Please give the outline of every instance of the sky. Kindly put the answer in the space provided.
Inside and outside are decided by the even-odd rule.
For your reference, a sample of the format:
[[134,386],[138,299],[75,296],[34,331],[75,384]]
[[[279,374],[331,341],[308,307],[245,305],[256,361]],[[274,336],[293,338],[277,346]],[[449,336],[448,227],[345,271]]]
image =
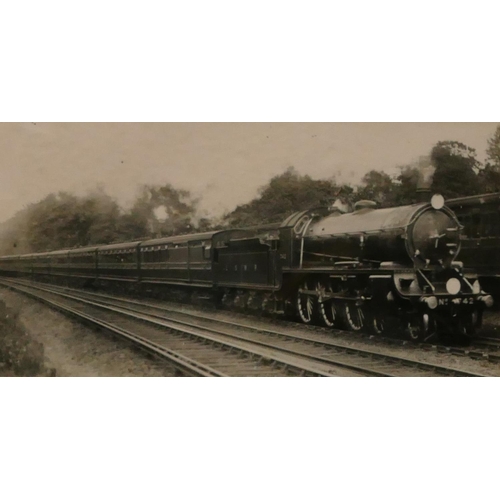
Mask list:
[[187,189],[202,200],[200,206],[208,215],[218,215],[254,198],[259,188],[292,165],[302,174],[308,174],[314,178],[334,178],[343,182],[357,183],[367,171],[375,169],[394,174],[398,165],[408,164],[429,153],[433,145],[440,140],[456,140],[476,149],[480,160],[484,160],[487,141],[496,129],[497,123],[1,123],[0,128],[0,222],[7,220],[29,203],[37,202],[51,192],[66,191],[82,194],[101,186],[125,208],[130,206],[141,184],[171,184],[175,187]]

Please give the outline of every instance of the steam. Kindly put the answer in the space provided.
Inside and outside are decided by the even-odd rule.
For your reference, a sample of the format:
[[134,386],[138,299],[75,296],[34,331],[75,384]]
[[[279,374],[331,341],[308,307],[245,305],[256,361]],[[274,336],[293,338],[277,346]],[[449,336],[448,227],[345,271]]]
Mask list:
[[430,191],[433,181],[433,177],[436,170],[436,167],[432,164],[430,156],[420,156],[418,164],[418,169],[419,173],[417,185],[417,191]]

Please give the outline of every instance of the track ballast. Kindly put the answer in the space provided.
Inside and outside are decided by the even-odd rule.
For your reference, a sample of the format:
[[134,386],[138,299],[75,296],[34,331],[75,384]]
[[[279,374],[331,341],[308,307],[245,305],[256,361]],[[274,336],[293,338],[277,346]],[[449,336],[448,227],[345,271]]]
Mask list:
[[176,366],[181,373],[202,376],[268,376],[299,375],[322,376],[481,376],[480,374],[358,348],[348,347],[331,339],[317,339],[312,332],[287,332],[255,327],[232,321],[216,319],[198,313],[194,314],[140,301],[114,297],[56,286],[16,280],[0,280],[3,285],[31,296],[81,320],[112,332],[165,359]]

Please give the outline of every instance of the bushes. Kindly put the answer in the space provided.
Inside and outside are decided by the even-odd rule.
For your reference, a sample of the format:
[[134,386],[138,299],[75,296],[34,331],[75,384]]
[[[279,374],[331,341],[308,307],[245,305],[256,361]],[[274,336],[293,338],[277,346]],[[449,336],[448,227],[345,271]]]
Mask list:
[[17,312],[6,306],[4,302],[0,300],[0,375],[23,376],[37,376],[50,374],[54,375],[54,373],[49,373],[44,365],[44,352],[43,345],[31,337],[19,320]]

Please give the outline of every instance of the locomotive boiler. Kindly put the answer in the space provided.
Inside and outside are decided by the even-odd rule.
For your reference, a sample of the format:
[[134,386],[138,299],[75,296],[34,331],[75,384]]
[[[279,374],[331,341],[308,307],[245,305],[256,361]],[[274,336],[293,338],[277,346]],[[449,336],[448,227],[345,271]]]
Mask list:
[[[443,206],[441,209],[434,209],[431,205],[398,207],[376,210],[373,202],[357,202],[354,212],[340,216],[337,212],[316,222],[312,221],[305,234],[305,252],[311,257],[340,257],[345,256],[361,261],[381,262],[388,261],[403,263],[421,268],[436,265],[448,267],[458,253],[460,243],[459,232],[461,227],[451,211]],[[337,256],[325,253],[326,249],[330,250],[334,248]]]

